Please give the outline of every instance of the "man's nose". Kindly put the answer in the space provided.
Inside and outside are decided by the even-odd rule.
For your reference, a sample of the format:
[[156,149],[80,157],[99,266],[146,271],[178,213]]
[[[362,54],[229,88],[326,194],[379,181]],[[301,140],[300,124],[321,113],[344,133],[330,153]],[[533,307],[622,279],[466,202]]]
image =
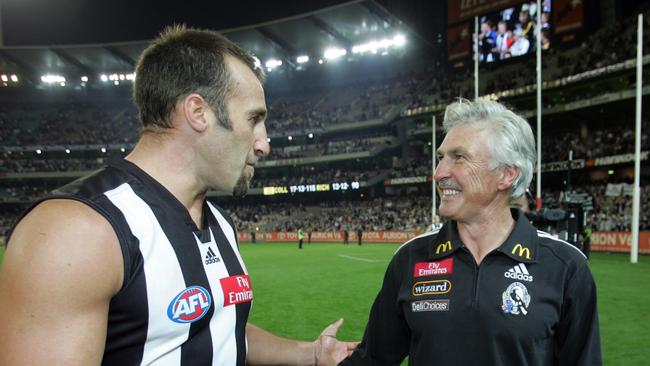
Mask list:
[[254,151],[256,156],[261,157],[265,157],[269,155],[270,151],[270,146],[265,126],[262,122],[262,124],[258,125],[255,137],[254,146],[253,145]]

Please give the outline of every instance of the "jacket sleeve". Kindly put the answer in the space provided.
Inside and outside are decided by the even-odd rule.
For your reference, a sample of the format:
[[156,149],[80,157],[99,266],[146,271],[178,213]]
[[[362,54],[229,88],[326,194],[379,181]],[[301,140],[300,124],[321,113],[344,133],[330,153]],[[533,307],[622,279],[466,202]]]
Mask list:
[[561,366],[597,366],[602,365],[602,361],[597,306],[596,286],[590,270],[586,262],[579,263],[579,267],[569,279],[565,289],[561,320],[555,336],[556,346],[556,365]]
[[410,339],[410,330],[403,316],[398,298],[402,277],[400,273],[403,269],[398,263],[396,255],[389,265],[385,275],[382,287],[373,304],[363,339],[352,355],[343,361],[340,365],[348,366],[355,365],[399,365],[408,354]]

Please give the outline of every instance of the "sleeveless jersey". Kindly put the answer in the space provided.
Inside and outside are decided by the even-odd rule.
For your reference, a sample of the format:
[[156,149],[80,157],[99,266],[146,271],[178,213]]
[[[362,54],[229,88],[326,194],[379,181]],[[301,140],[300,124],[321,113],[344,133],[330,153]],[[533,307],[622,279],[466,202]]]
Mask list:
[[192,220],[186,208],[164,187],[131,162],[120,160],[110,162],[109,166],[59,189],[46,199],[65,198],[81,201],[96,210],[108,220],[118,236],[124,261],[124,280],[122,288],[110,301],[107,336],[103,365],[244,365],[247,351],[245,329],[253,297],[251,283],[238,249],[235,226],[229,216],[216,206],[206,201],[203,206],[203,229],[199,229]]

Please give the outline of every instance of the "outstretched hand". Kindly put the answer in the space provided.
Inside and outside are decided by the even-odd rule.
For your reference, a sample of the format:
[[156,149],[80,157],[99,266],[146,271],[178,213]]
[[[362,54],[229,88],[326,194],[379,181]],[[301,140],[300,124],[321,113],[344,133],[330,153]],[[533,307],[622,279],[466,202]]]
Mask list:
[[315,360],[314,364],[318,366],[333,366],[337,365],[352,353],[358,344],[358,342],[344,342],[337,340],[336,336],[338,331],[344,322],[343,318],[339,320],[325,328],[318,338],[318,339],[314,341],[315,349]]

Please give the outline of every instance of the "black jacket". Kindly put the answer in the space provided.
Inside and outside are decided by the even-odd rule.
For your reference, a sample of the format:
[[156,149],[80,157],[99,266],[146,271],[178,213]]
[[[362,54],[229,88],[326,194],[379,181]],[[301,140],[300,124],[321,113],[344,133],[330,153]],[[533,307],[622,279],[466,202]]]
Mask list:
[[382,287],[373,305],[363,340],[352,356],[343,361],[341,365],[398,365],[409,355],[409,365],[536,365],[596,366],[602,364],[596,301],[596,287],[585,257],[577,248],[536,229],[517,211],[512,211],[517,223],[509,237],[499,248],[488,254],[479,266],[458,236],[455,222],[449,222],[439,230],[422,235],[408,242],[397,251],[387,269]]

